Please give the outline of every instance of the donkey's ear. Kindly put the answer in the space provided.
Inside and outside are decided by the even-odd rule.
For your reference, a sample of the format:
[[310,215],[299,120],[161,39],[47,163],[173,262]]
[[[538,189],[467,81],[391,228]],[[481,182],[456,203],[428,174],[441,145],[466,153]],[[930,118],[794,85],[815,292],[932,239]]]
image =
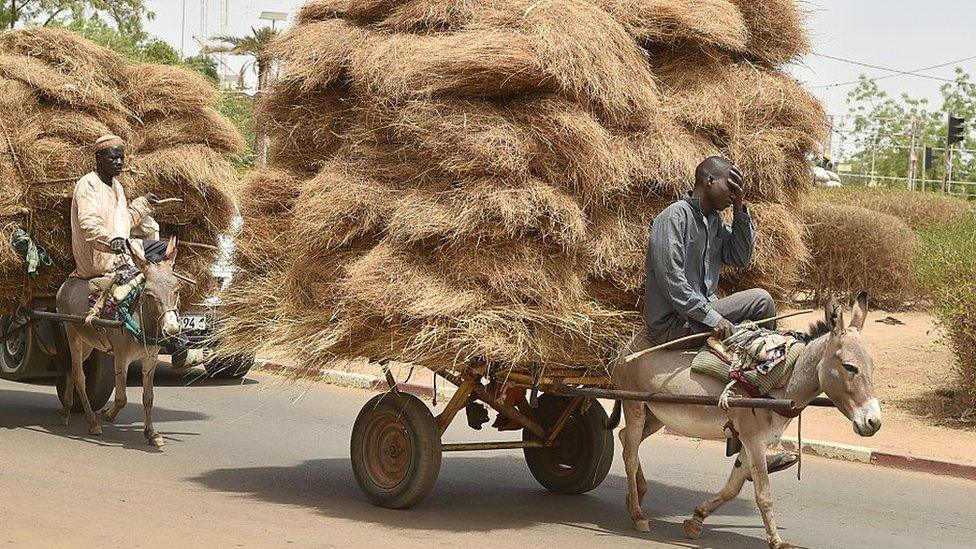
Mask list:
[[868,309],[868,294],[866,291],[862,291],[857,297],[854,304],[852,314],[852,318],[850,323],[850,327],[862,332]]
[[135,241],[130,247],[132,259],[136,267],[141,271],[145,271],[145,267],[150,263],[146,258],[144,250],[140,241]]
[[843,332],[844,328],[843,311],[838,301],[832,295],[825,306],[825,321],[830,326],[833,333],[839,335]]
[[170,237],[164,257],[164,261],[171,262],[175,261],[177,255],[178,241],[178,237],[174,235]]

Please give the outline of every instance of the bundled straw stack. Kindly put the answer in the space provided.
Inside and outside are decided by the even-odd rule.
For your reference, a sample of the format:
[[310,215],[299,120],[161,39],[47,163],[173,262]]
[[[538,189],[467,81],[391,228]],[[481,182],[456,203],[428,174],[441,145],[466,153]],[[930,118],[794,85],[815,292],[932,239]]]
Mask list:
[[[0,33],[0,199],[0,310],[18,305],[26,280],[24,264],[10,246],[11,232],[20,227],[49,252],[54,263],[28,286],[33,295],[54,293],[74,267],[71,253],[69,212],[74,183],[94,167],[93,142],[101,135],[113,133],[128,141],[128,171],[121,179],[129,198],[148,192],[184,199],[182,206],[167,206],[156,213],[164,237],[175,233],[185,240],[216,245],[217,235],[226,231],[235,212],[232,197],[237,175],[225,156],[241,152],[245,144],[237,129],[216,111],[217,91],[204,79],[182,68],[151,65],[131,66],[114,53],[63,30],[40,28]],[[183,303],[198,299],[213,286],[209,269],[217,254],[183,248],[176,268],[198,280],[199,284],[184,291]]]
[[816,148],[824,126],[820,104],[775,67],[802,53],[807,44],[796,6],[789,0],[363,0],[318,0],[305,5],[295,26],[273,45],[285,74],[260,106],[260,120],[272,139],[271,168],[252,174],[242,193],[243,232],[237,261],[244,270],[227,297],[231,321],[224,325],[225,352],[258,351],[316,367],[335,357],[389,358],[449,370],[471,363],[529,371],[599,371],[639,325],[647,226],[661,208],[691,188],[695,166],[710,154],[727,154],[747,172],[761,246],[754,269],[733,275],[738,282],[788,289],[806,255],[793,205],[812,182],[804,155]]

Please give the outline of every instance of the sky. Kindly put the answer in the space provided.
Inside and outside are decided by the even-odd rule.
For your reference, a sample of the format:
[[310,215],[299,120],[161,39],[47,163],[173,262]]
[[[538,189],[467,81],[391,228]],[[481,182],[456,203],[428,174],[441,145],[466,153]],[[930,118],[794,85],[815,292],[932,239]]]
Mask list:
[[[976,2],[969,0],[930,0],[926,2],[915,0],[801,0],[801,5],[810,12],[808,24],[816,53],[904,71],[908,71],[976,55],[973,26],[976,21]],[[855,80],[861,73],[876,77],[892,73],[828,59],[814,54],[805,57],[788,70],[824,101],[829,114],[842,114],[847,111],[845,99],[852,86],[823,86]],[[201,35],[201,0],[148,0],[151,7],[157,18],[148,24],[148,30],[180,49],[184,3],[186,7],[185,54],[191,56],[200,50],[192,37]],[[304,2],[300,0],[228,0],[227,33],[239,35],[269,23],[258,19],[262,11],[283,11],[293,15]],[[919,97],[927,97],[938,103],[940,82],[907,75],[899,75],[879,82],[892,96],[904,93]],[[211,35],[219,34],[220,0],[208,0],[210,16],[208,20]],[[954,70],[951,66],[924,73],[936,77],[951,78]],[[976,74],[976,59],[958,64]],[[229,57],[227,63],[235,72],[243,61]]]

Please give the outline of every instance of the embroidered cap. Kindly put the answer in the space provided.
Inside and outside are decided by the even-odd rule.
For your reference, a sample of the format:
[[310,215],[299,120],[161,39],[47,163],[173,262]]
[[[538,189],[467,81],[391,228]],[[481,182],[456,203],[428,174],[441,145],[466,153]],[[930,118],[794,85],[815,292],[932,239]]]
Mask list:
[[94,147],[95,153],[106,149],[116,147],[124,147],[125,143],[120,137],[113,135],[106,135],[99,138],[95,141]]

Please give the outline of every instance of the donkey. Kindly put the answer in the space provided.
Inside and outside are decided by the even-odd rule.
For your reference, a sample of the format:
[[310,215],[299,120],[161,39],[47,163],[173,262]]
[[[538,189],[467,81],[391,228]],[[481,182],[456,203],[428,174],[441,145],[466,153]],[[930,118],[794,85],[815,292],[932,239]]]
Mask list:
[[[687,437],[722,440],[731,436],[727,426],[729,422],[743,443],[743,454],[736,463],[725,485],[716,496],[697,505],[692,517],[684,522],[684,532],[691,540],[700,538],[704,520],[721,506],[739,494],[746,480],[754,480],[756,502],[763,519],[769,548],[778,549],[794,547],[780,539],[772,511],[772,500],[765,456],[768,447],[778,441],[791,419],[770,410],[733,408],[726,411],[718,407],[618,401],[613,416],[618,422],[621,404],[626,422],[620,433],[628,482],[627,507],[636,529],[645,532],[649,531],[649,523],[640,506],[648,487],[639,460],[638,452],[641,441],[665,426]],[[865,437],[873,436],[881,427],[881,408],[873,386],[873,361],[860,335],[867,315],[867,293],[861,293],[855,302],[849,327],[845,329],[842,310],[834,298],[826,305],[824,319],[811,327],[811,341],[805,348],[784,388],[772,391],[772,397],[791,399],[801,408],[822,393],[826,393],[845,416],[852,421],[854,432]],[[618,359],[613,372],[613,382],[616,389],[656,393],[719,396],[725,387],[723,381],[690,371],[691,354],[673,351],[661,351],[628,363],[621,357],[650,346],[644,336],[635,336]]]
[[[155,429],[152,422],[153,381],[158,360],[159,346],[149,344],[122,330],[99,330],[83,324],[66,324],[65,329],[71,356],[71,371],[60,417],[62,425],[68,425],[74,396],[73,389],[77,389],[91,435],[102,435],[102,428],[90,405],[85,387],[85,375],[82,365],[94,349],[114,354],[115,388],[113,405],[102,410],[101,417],[111,424],[127,402],[126,385],[128,366],[135,361],[141,362],[143,374],[143,402],[145,414],[145,436],[151,446],[163,447],[164,439]],[[144,289],[133,305],[133,316],[141,326],[143,333],[155,339],[177,336],[180,332],[178,313],[179,279],[174,275],[173,267],[177,254],[177,240],[174,236],[169,241],[163,260],[158,263],[147,260],[141,248],[136,246],[131,247],[133,262],[145,277]],[[56,299],[57,311],[62,314],[85,315],[89,309],[89,283],[85,280],[70,277],[59,289]]]

